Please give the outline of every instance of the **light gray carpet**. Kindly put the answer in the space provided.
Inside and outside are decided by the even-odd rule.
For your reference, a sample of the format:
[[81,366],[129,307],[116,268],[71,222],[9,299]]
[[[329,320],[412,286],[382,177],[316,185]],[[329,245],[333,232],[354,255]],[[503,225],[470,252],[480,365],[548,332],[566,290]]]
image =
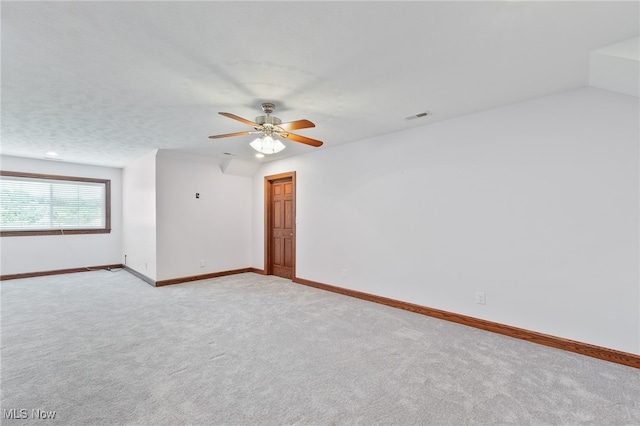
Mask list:
[[[176,425],[183,424],[339,424],[432,425],[547,424],[640,425],[640,370],[553,349],[296,284],[274,277],[245,274],[155,289],[126,272],[99,271],[1,282],[1,398],[3,414],[9,409],[26,409],[28,420],[2,420],[3,424],[109,425],[114,424]],[[32,409],[56,411],[55,420],[32,420]]]

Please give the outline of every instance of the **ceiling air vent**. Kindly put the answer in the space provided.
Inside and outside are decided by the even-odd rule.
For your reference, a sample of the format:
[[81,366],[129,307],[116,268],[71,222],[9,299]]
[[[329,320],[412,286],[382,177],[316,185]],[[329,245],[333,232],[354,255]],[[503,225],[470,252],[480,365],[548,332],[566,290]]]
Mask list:
[[420,113],[404,118],[407,120],[413,120],[419,118],[421,118],[432,115],[432,113],[428,111]]

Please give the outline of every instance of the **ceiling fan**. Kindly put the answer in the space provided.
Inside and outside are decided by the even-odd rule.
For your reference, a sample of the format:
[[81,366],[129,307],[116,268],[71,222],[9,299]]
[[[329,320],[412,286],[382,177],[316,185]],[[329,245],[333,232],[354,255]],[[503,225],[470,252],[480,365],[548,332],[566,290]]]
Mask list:
[[273,154],[278,152],[286,147],[277,137],[305,144],[316,147],[322,146],[324,142],[289,132],[293,130],[315,127],[315,124],[308,120],[304,119],[284,123],[278,118],[271,115],[276,106],[272,103],[262,103],[261,106],[265,115],[257,116],[254,122],[230,113],[224,112],[218,112],[222,115],[241,122],[247,125],[252,126],[254,130],[209,136],[209,138],[213,139],[254,134],[262,134],[250,144],[251,147],[262,154]]

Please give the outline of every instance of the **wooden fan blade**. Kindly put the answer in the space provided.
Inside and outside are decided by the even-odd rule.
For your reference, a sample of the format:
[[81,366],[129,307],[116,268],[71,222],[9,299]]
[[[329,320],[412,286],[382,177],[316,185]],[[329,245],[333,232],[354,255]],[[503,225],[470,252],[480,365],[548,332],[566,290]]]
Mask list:
[[303,120],[299,120],[280,124],[280,125],[276,126],[279,127],[286,131],[315,127],[315,124],[308,120],[304,119]]
[[303,143],[309,145],[316,147],[319,147],[323,145],[323,142],[313,139],[299,135],[291,133],[289,133],[285,136],[281,135],[283,138],[297,142]]
[[238,132],[226,134],[217,135],[209,136],[208,138],[214,139],[221,138],[246,135],[256,133],[258,132],[246,131],[242,131],[244,132]]
[[259,124],[253,122],[233,114],[225,112],[219,112],[219,114],[227,117],[241,122],[245,124],[253,127],[260,126]]

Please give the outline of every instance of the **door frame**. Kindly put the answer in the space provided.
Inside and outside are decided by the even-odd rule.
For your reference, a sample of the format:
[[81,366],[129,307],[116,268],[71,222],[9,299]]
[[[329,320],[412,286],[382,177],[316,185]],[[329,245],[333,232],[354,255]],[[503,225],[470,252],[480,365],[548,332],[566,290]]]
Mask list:
[[296,241],[297,235],[296,224],[297,220],[296,213],[296,172],[292,171],[268,176],[264,176],[264,275],[273,275],[272,260],[273,262],[273,254],[271,241],[273,237],[273,234],[271,225],[273,217],[272,200],[272,184],[278,180],[290,178],[292,183],[292,199],[293,235],[292,248],[293,252],[292,281],[296,276]]

